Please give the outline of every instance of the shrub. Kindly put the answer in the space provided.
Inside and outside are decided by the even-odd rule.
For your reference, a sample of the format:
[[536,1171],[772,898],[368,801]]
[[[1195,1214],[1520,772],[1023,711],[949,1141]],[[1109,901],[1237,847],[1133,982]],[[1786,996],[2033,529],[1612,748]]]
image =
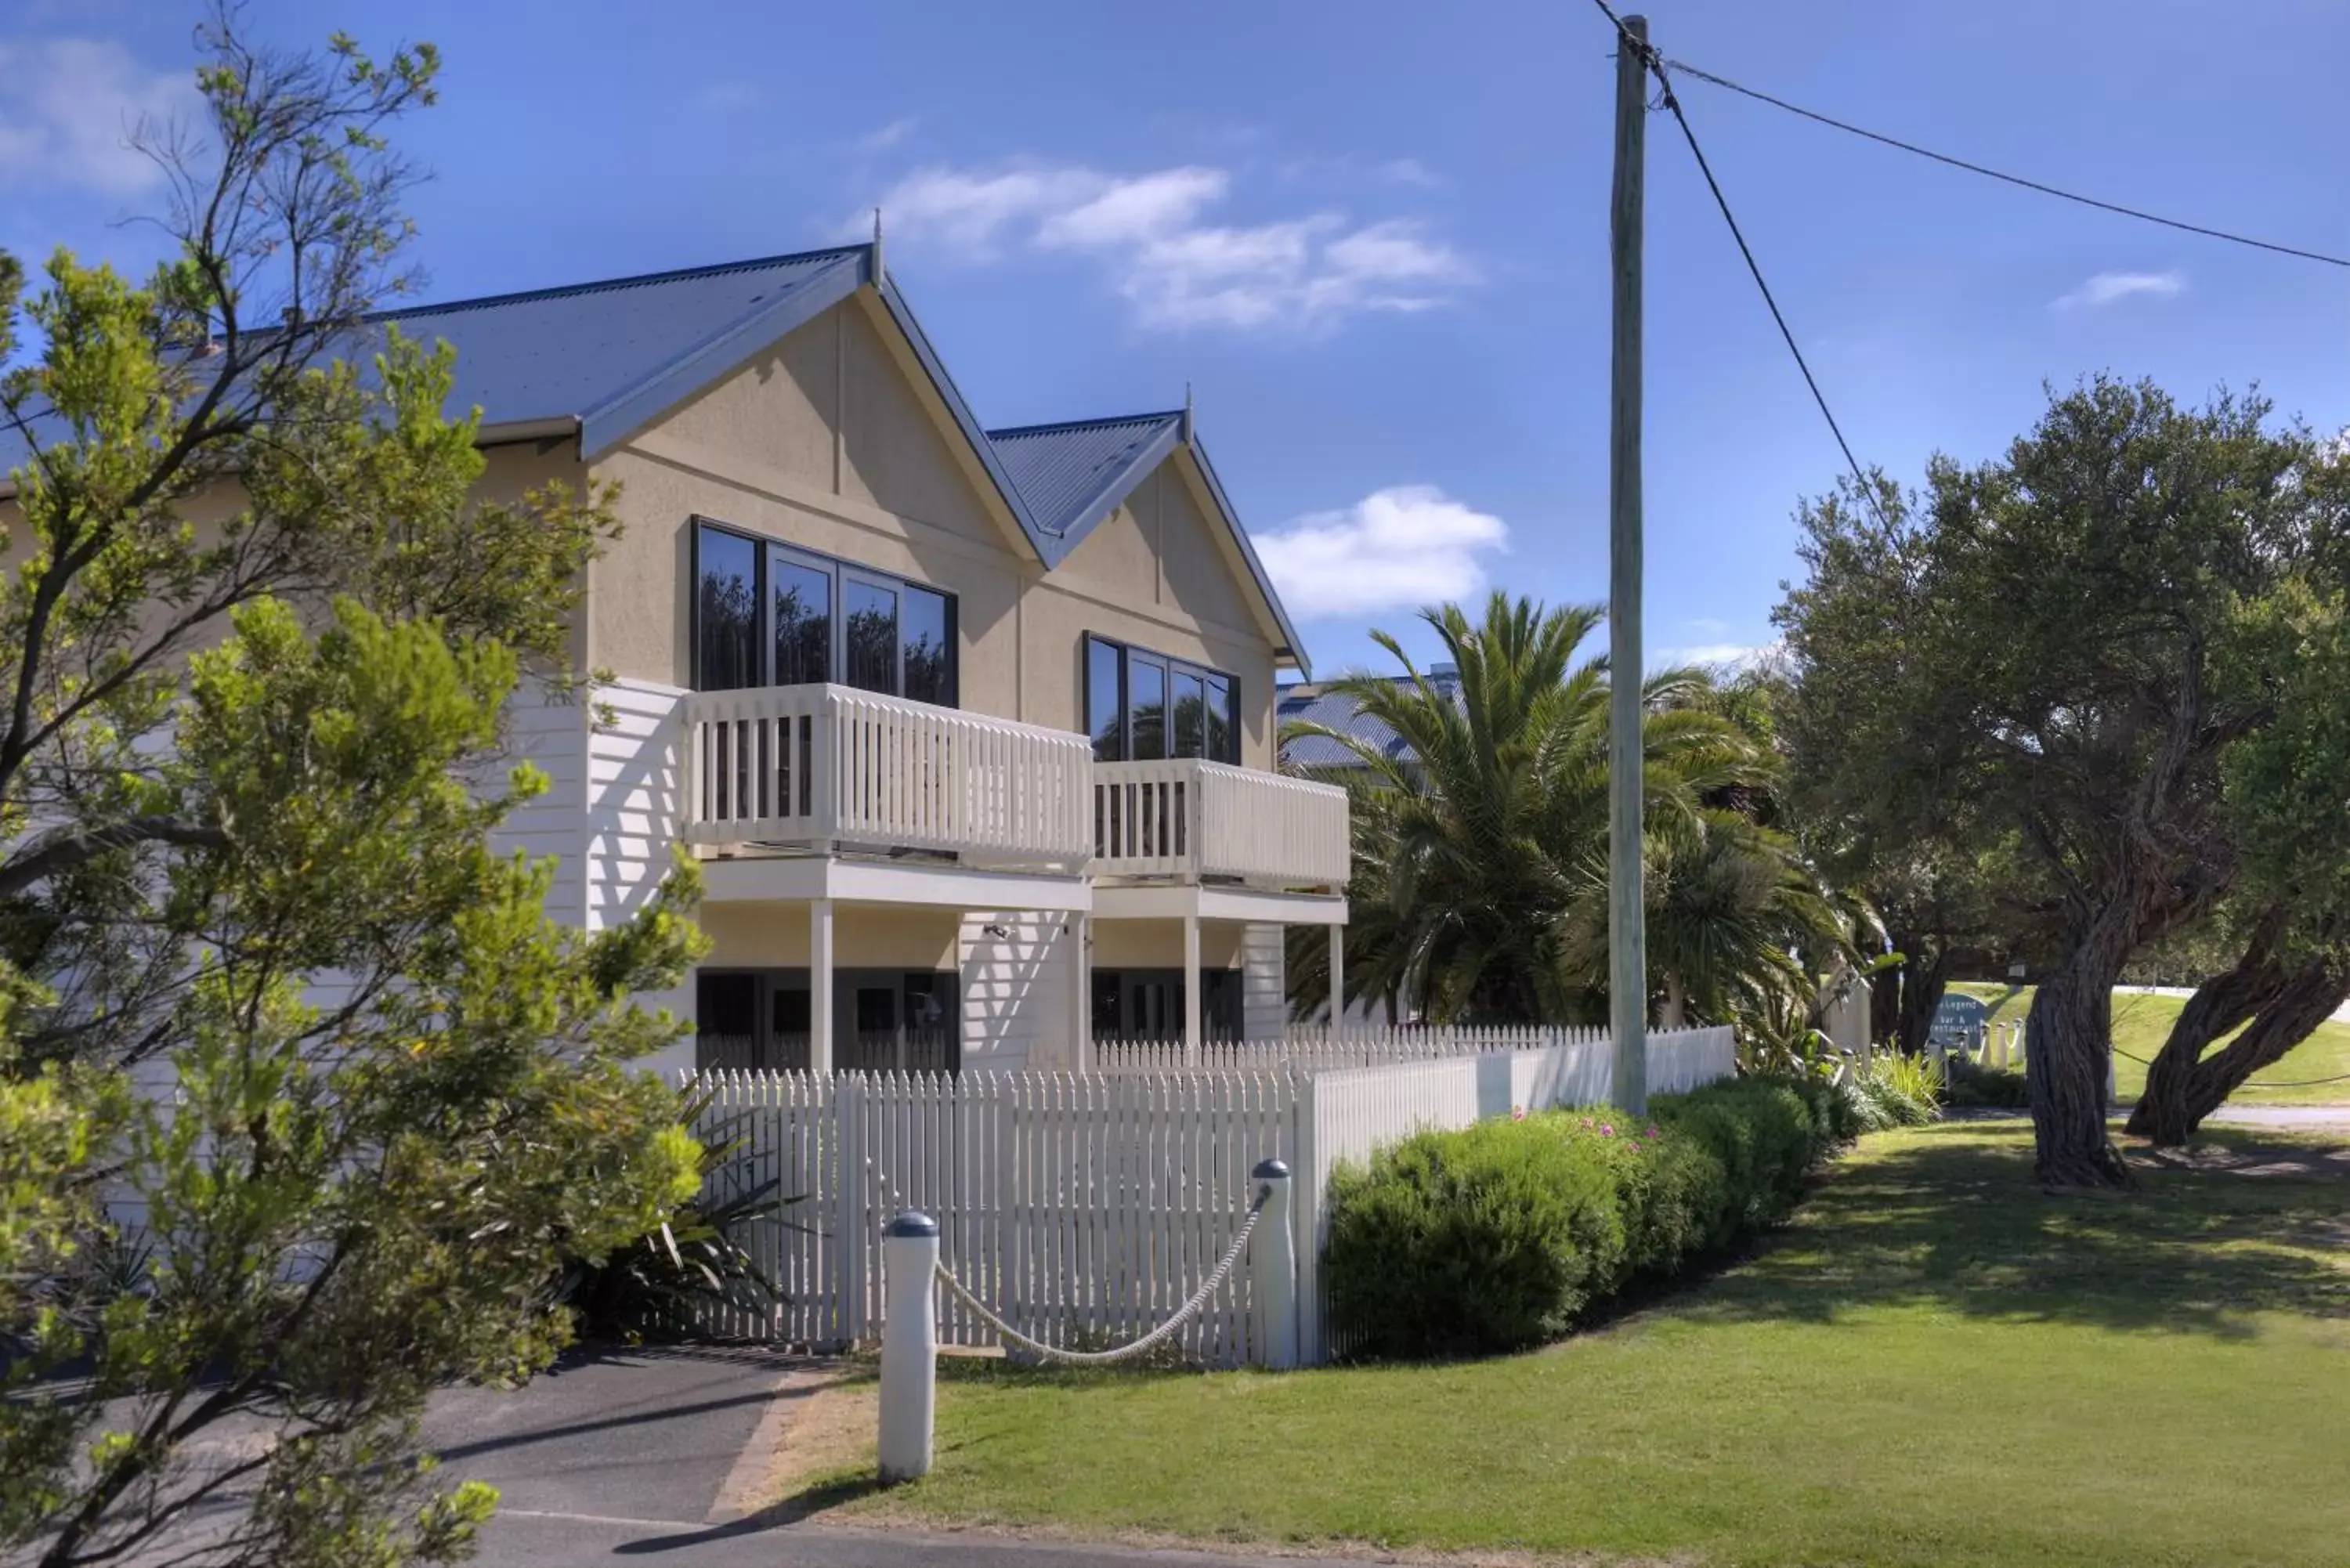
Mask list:
[[1874,1051],[1847,1066],[1838,1084],[1840,1097],[1859,1131],[1875,1131],[1898,1127],[1924,1125],[1938,1115],[1939,1090],[1931,1066],[1921,1057],[1904,1054],[1895,1050]]
[[2030,1107],[2028,1078],[2022,1073],[2007,1069],[1988,1067],[1955,1055],[1950,1061],[1950,1101],[1953,1106],[2019,1109]]
[[1744,1078],[1657,1100],[1651,1122],[1626,1122],[1605,1109],[1562,1111],[1417,1135],[1334,1177],[1326,1262],[1334,1324],[1351,1355],[1373,1357],[1475,1355],[1521,1348],[1561,1335],[1636,1280],[1666,1278],[1784,1218],[1801,1196],[1809,1169],[1854,1128],[1836,1087],[1816,1079]]

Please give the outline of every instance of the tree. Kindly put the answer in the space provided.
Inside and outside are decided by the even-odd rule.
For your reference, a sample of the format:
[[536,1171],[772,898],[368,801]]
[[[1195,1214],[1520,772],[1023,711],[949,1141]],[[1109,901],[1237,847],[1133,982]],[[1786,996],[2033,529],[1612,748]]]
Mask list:
[[[2263,721],[2230,747],[2221,764],[2222,813],[2239,869],[2233,890],[2235,961],[2198,986],[2153,1062],[2126,1130],[2163,1145],[2183,1145],[2235,1089],[2304,1040],[2350,996],[2350,795],[2341,782],[2350,774],[2350,618],[2342,595],[2300,577],[2241,607],[2218,660],[2217,681]],[[2325,496],[2342,475],[2320,465],[2308,477],[2310,493]],[[2210,1047],[2239,1028],[2242,1032],[2216,1053]]]
[[[1584,1023],[1605,1016],[1608,674],[1603,660],[1574,664],[1575,650],[1602,618],[1596,607],[1550,609],[1496,593],[1476,624],[1456,605],[1424,612],[1459,672],[1458,701],[1423,677],[1390,636],[1374,634],[1407,670],[1408,682],[1362,678],[1336,683],[1403,742],[1392,749],[1316,726],[1298,727],[1347,744],[1365,763],[1352,803],[1356,846],[1347,990],[1438,1022]],[[1711,683],[1701,671],[1673,669],[1644,682],[1653,994],[1692,1019],[1719,1020],[1802,969],[1788,948],[1835,925],[1784,837],[1729,805],[1767,786],[1775,774],[1769,751],[1710,705]],[[1303,952],[1292,981],[1303,994],[1326,991],[1327,976]]]
[[2052,955],[2028,1020],[2038,1172],[2051,1185],[2122,1185],[2129,1179],[2104,1128],[2111,987],[2140,948],[2205,919],[2229,887],[2234,862],[2220,808],[2220,761],[2261,715],[2215,677],[2214,658],[2238,605],[2263,596],[2306,544],[2305,439],[2265,428],[2266,404],[2221,397],[2201,410],[2181,409],[2155,387],[2098,379],[2060,397],[2002,461],[1970,468],[1937,457],[1921,496],[1852,485],[1800,511],[1808,576],[1776,612],[1798,671],[1795,725],[1812,732],[1814,764],[1877,844],[1930,846],[1948,856],[1988,855],[2012,844]]
[[[695,1152],[667,1089],[625,1066],[676,1033],[627,998],[675,981],[694,949],[684,873],[629,925],[588,936],[546,919],[546,869],[493,853],[491,831],[545,781],[502,761],[501,707],[525,673],[558,685],[583,567],[614,529],[608,494],[545,492],[510,507],[473,504],[475,419],[444,420],[451,364],[368,320],[369,304],[403,285],[405,166],[382,130],[431,97],[437,59],[425,45],[376,62],[339,37],[326,58],[251,48],[224,8],[201,36],[209,139],[149,127],[142,139],[172,177],[174,255],[141,286],[59,253],[29,302],[16,264],[0,259],[1,439],[12,442],[11,570],[0,587],[0,1542],[48,1568],[152,1555],[225,1564],[442,1562],[462,1554],[490,1495],[437,1485],[414,1428],[425,1393],[440,1380],[527,1375],[568,1334],[546,1292],[562,1256],[591,1256],[657,1221],[694,1186]],[[231,1419],[261,1434],[242,1459],[208,1464],[192,1440]],[[127,1204],[145,1210],[143,1241],[116,1224]]]

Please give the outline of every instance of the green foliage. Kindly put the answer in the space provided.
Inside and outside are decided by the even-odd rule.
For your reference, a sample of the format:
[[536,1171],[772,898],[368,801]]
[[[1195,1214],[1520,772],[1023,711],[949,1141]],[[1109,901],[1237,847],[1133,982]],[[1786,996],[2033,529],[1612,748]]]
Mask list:
[[1949,1102],[1955,1106],[2019,1109],[2030,1107],[2029,1082],[2025,1075],[2015,1070],[1985,1066],[1963,1058],[1951,1058]]
[[1800,1198],[1809,1169],[1854,1129],[1841,1120],[1837,1095],[1817,1080],[1733,1079],[1656,1102],[1654,1121],[1635,1124],[1607,1111],[1562,1111],[1415,1136],[1333,1179],[1331,1227],[1325,1260],[1335,1324],[1356,1355],[1372,1357],[1480,1355],[1519,1348],[1560,1336],[1635,1281],[1662,1279],[1782,1220]]
[[1844,1065],[1835,1082],[1859,1131],[1875,1131],[1925,1125],[1937,1117],[1941,1095],[1932,1067],[1923,1057],[1881,1048]]
[[[2338,457],[2297,428],[2272,429],[2261,400],[2219,397],[2201,409],[2181,407],[2155,386],[2097,378],[2053,399],[2037,426],[1998,460],[1970,467],[1937,456],[1915,495],[1881,480],[1804,507],[1805,578],[1776,612],[1797,677],[1782,717],[1806,799],[1853,843],[1898,864],[1921,857],[1962,870],[1999,861],[2013,867],[1997,916],[2006,939],[2048,971],[2033,1018],[2035,1119],[2044,1178],[2066,1183],[2115,1184],[2128,1179],[2105,1133],[2103,1104],[2110,989],[2142,948],[2210,918],[2241,866],[2221,778],[2230,753],[2276,721],[2276,682],[2292,677],[2272,649],[2239,667],[2296,576],[2337,583],[2344,480]],[[2321,629],[2304,616],[2294,631],[2303,639]]]
[[567,1255],[553,1292],[555,1301],[571,1310],[577,1332],[586,1340],[627,1344],[673,1343],[693,1338],[712,1311],[765,1316],[788,1299],[783,1287],[742,1240],[753,1225],[772,1224],[804,1229],[785,1218],[803,1196],[783,1193],[779,1179],[744,1179],[737,1157],[743,1142],[708,1127],[709,1095],[689,1093],[680,1111],[684,1122],[705,1129],[699,1167],[701,1192],[648,1231],[604,1252]]
[[[1350,747],[1365,765],[1351,785],[1355,842],[1347,981],[1350,996],[1386,1000],[1431,1021],[1587,1022],[1606,1015],[1608,677],[1603,661],[1575,662],[1576,649],[1602,619],[1596,607],[1551,609],[1495,593],[1476,623],[1457,605],[1423,612],[1460,675],[1458,701],[1425,679],[1391,637],[1376,634],[1410,679],[1343,680],[1335,684],[1404,742],[1392,750],[1316,726],[1297,727]],[[1778,773],[1766,736],[1731,716],[1745,711],[1700,670],[1679,668],[1653,674],[1643,686],[1651,992],[1694,1022],[1727,1022],[1786,993],[1810,994],[1811,972],[1798,948],[1822,964],[1846,946],[1842,920],[1792,842],[1760,811]],[[1326,961],[1315,945],[1300,941],[1292,950],[1292,989],[1305,1006],[1327,998]]]
[[[437,1479],[415,1436],[425,1394],[448,1379],[526,1376],[572,1333],[546,1290],[565,1258],[598,1259],[656,1227],[695,1192],[698,1152],[673,1094],[628,1064],[674,1038],[678,1024],[629,999],[675,983],[697,948],[689,865],[628,923],[586,934],[546,919],[550,867],[494,853],[489,835],[546,781],[504,761],[504,708],[525,668],[562,683],[586,566],[615,529],[607,490],[481,505],[474,423],[442,421],[449,357],[360,326],[366,310],[405,287],[403,192],[414,172],[388,149],[387,125],[432,98],[437,56],[422,44],[377,61],[339,37],[320,56],[253,47],[225,5],[201,33],[203,131],[145,140],[171,173],[172,255],[141,285],[57,252],[29,300],[19,264],[0,260],[0,422],[23,442],[0,586],[0,1553],[48,1567],[166,1558],[232,1565],[436,1563],[462,1556],[494,1494]],[[228,1420],[262,1440],[224,1467],[215,1427]],[[143,1242],[109,1221],[101,1193],[144,1212]]]

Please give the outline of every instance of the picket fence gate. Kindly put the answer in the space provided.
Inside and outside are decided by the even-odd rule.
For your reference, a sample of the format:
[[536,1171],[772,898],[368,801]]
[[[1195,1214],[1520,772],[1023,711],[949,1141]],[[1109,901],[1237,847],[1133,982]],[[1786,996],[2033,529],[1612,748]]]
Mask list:
[[[880,1229],[900,1209],[919,1208],[940,1223],[942,1262],[1015,1326],[1067,1349],[1097,1348],[1135,1338],[1163,1322],[1211,1273],[1252,1201],[1250,1169],[1270,1155],[1292,1166],[1303,1356],[1311,1365],[1344,1349],[1331,1338],[1318,1264],[1331,1172],[1424,1126],[1451,1127],[1520,1110],[1607,1100],[1613,1051],[1606,1036],[1559,1031],[1540,1046],[1317,1069],[1299,1056],[1260,1068],[1222,1064],[1185,1072],[891,1074],[719,1071],[687,1078],[701,1101],[700,1136],[731,1153],[712,1177],[713,1198],[768,1188],[791,1200],[777,1220],[753,1221],[739,1238],[786,1295],[775,1312],[714,1311],[703,1326],[719,1336],[836,1346],[874,1340],[882,1320]],[[1184,1361],[1234,1366],[1249,1359],[1248,1270],[1236,1270],[1173,1344]],[[1729,1030],[1662,1031],[1649,1038],[1650,1092],[1682,1090],[1735,1071]],[[939,1306],[941,1344],[993,1348],[998,1336],[949,1296]]]

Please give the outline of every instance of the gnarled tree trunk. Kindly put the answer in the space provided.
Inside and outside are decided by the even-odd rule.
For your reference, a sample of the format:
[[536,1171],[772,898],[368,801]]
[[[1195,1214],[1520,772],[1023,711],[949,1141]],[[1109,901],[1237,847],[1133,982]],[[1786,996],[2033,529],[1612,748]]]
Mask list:
[[2106,1085],[2111,1046],[2111,992],[2136,944],[2134,900],[2126,898],[2110,900],[2097,914],[2062,964],[2038,986],[2028,1017],[2027,1072],[2036,1145],[2036,1176],[2047,1187],[2126,1188],[2134,1182],[2106,1134]]
[[2162,1082],[2150,1073],[2147,1090],[2126,1129],[2164,1147],[2187,1143],[2206,1118],[2256,1072],[2278,1061],[2306,1038],[2350,996],[2350,971],[2313,959],[2295,969],[2262,1002],[2243,1033],[2213,1056],[2200,1057],[2201,1046],[2226,1030],[2217,1031],[2195,1048],[2196,1055],[2172,1058],[2173,1042],[2168,1042],[2157,1061]]
[[2126,1132],[2164,1145],[2182,1143],[2210,1108],[2194,1111],[2196,1072],[2205,1051],[2271,1003],[2285,987],[2291,975],[2276,953],[2287,913],[2279,906],[2267,911],[2251,931],[2243,952],[2230,970],[2203,982],[2184,1007],[2148,1069],[2147,1084],[2126,1127]]

